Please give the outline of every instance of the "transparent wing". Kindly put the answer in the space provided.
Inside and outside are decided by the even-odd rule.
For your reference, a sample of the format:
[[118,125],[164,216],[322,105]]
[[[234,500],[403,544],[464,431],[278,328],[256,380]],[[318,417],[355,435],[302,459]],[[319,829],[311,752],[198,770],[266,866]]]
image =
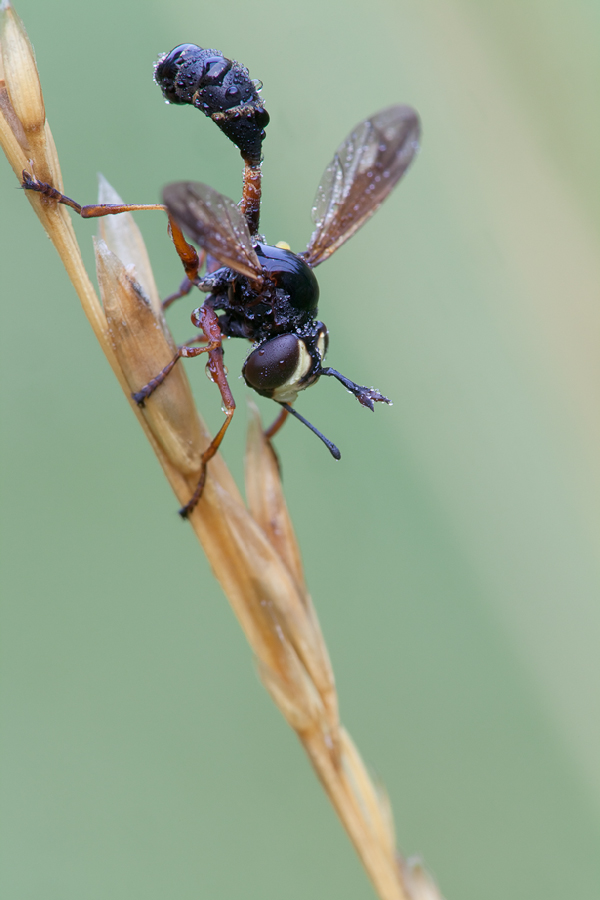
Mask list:
[[163,201],[168,211],[183,230],[189,236],[221,264],[227,266],[251,279],[256,280],[261,277],[262,269],[254,249],[247,224],[237,205],[230,199],[204,184],[196,182],[180,182],[167,185],[163,191]]
[[339,147],[332,161],[325,171],[317,192],[311,216],[316,226],[306,251],[302,255],[311,267],[320,264],[353,235],[378,208],[407,169],[419,147],[420,125],[418,115],[411,107],[398,105],[382,110],[359,124]]

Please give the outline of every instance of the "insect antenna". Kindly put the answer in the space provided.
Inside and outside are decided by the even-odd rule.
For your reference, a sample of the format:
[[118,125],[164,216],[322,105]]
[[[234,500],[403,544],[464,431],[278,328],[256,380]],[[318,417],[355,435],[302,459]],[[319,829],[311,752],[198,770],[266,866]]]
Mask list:
[[335,370],[330,367],[322,367],[319,374],[333,377],[343,384],[345,388],[357,398],[361,404],[372,411],[374,410],[374,402],[384,402],[391,405],[391,401],[374,388],[358,385]]
[[314,426],[305,418],[294,409],[287,403],[279,403],[287,412],[291,414],[308,427],[314,434],[320,438],[322,442],[326,445],[333,457],[338,460],[341,458],[341,454],[338,448],[330,441]]

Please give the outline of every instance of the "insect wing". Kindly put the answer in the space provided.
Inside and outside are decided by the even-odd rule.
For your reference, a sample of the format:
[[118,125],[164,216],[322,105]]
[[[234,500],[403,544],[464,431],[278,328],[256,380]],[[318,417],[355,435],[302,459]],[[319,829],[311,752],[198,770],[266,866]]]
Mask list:
[[419,147],[420,125],[417,113],[410,107],[396,105],[383,110],[360,123],[339,147],[332,161],[325,171],[317,192],[311,216],[316,226],[304,256],[307,263],[314,267],[326,259],[358,230],[379,207],[405,172]]
[[259,260],[253,248],[250,233],[246,222],[237,205],[230,199],[204,184],[196,182],[179,182],[167,185],[163,191],[163,201],[169,213],[189,236],[220,263],[253,280],[260,279],[262,270]]

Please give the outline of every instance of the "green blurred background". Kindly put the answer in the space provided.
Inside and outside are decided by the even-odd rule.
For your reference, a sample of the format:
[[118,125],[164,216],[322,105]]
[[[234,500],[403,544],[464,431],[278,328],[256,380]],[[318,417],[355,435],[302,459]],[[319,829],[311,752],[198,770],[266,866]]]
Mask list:
[[[423,151],[397,191],[367,226],[319,270],[323,317],[331,332],[330,363],[359,382],[376,385],[395,401],[372,416],[329,380],[303,396],[299,408],[343,449],[339,465],[301,425],[291,421],[278,438],[287,493],[338,681],[343,719],[367,760],[391,793],[402,852],[421,855],[450,900],[552,899],[600,897],[600,569],[600,353],[598,233],[600,225],[600,6],[581,0],[405,0],[193,3],[22,1],[17,6],[34,43],[67,192],[82,202],[94,201],[98,170],[131,202],[154,202],[165,181],[196,178],[238,198],[242,165],[236,150],[194,110],[165,106],[151,76],[153,59],[184,40],[220,48],[262,79],[271,119],[265,146],[264,229],[270,241],[285,239],[298,251],[310,236],[309,210],[320,175],[341,140],[362,117],[395,101],[412,103],[423,116]],[[12,900],[147,900],[244,897],[264,900],[371,897],[373,892],[296,742],[259,683],[244,639],[99,350],[64,271],[5,163],[0,164],[2,341],[3,820],[1,894]],[[164,296],[182,277],[159,216],[138,214]],[[240,411],[226,442],[225,455],[237,477],[242,474],[245,387],[233,378]],[[202,410],[212,427],[221,422],[220,400],[197,361],[188,368]],[[188,300],[170,316],[178,339],[190,337]],[[75,222],[90,270],[92,222]],[[226,350],[230,372],[237,373],[246,347],[233,341]]]

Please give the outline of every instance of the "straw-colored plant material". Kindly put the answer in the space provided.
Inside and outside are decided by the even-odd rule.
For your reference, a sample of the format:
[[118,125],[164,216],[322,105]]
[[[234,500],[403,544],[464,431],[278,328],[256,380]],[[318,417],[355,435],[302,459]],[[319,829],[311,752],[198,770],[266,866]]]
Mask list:
[[[220,456],[210,461],[204,494],[189,519],[251,645],[264,684],[291,727],[295,729],[324,788],[336,810],[382,900],[439,900],[439,893],[420,867],[402,862],[396,853],[392,818],[387,797],[373,783],[356,748],[339,722],[337,696],[329,657],[305,583],[299,551],[284,499],[274,454],[263,433],[256,409],[252,408],[246,459],[247,507]],[[130,398],[172,358],[176,347],[165,323],[146,250],[138,228],[129,214],[102,218],[95,250],[102,306],[85,271],[67,209],[53,201],[28,190],[27,197],[55,245],[103,349],[168,478],[181,505],[188,501],[198,479],[201,455],[211,439],[196,410],[184,370],[178,365],[141,411]],[[19,180],[24,169],[62,189],[58,158],[45,117],[43,100],[33,53],[23,27],[8,0],[0,4],[0,142]],[[121,202],[110,186],[102,180],[99,202]]]

